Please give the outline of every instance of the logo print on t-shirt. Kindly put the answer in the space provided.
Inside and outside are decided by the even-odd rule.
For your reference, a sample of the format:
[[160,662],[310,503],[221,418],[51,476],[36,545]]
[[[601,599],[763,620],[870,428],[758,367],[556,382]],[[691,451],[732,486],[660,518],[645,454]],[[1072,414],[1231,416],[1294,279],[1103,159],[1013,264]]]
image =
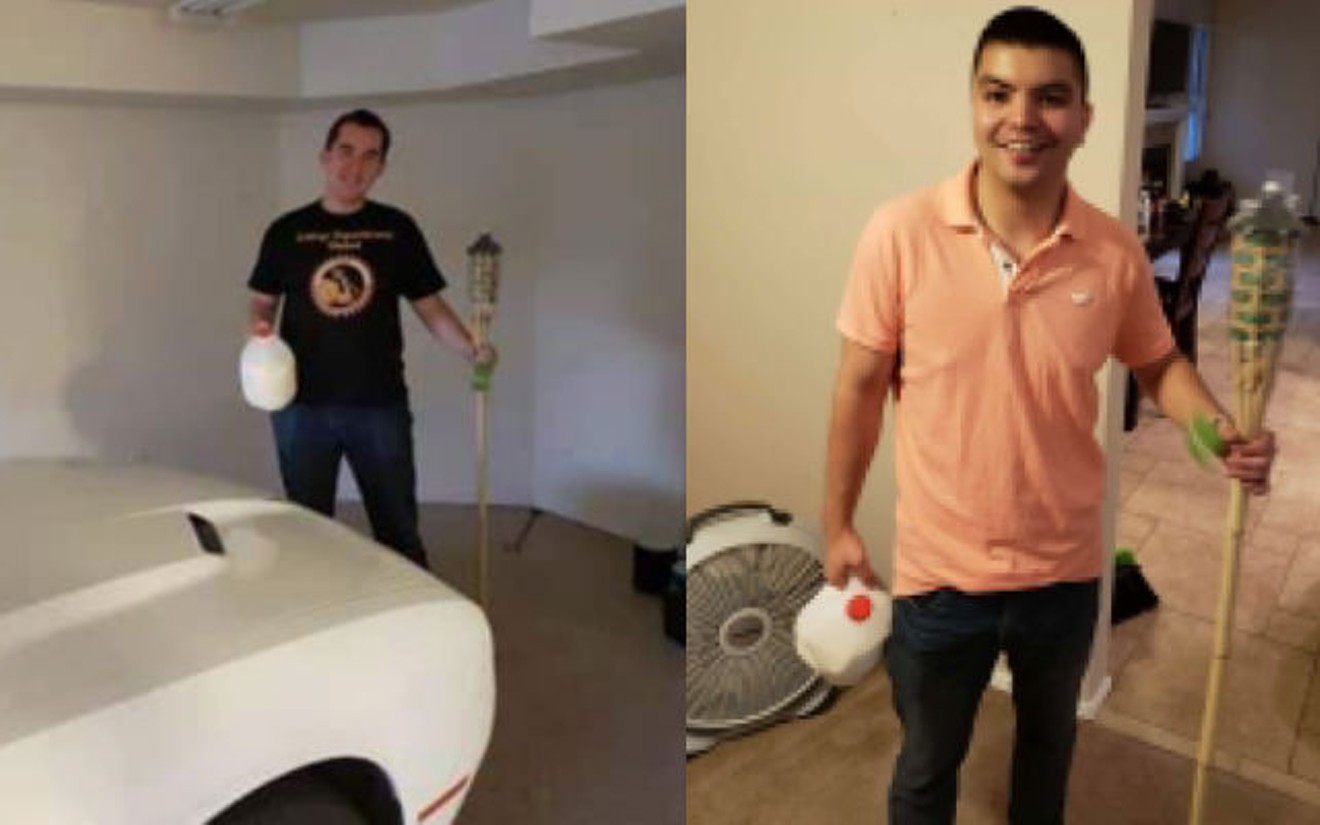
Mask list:
[[312,301],[323,314],[333,318],[343,318],[352,316],[364,309],[370,301],[375,289],[374,277],[366,262],[354,256],[339,256],[328,260],[321,264],[311,278],[310,287]]

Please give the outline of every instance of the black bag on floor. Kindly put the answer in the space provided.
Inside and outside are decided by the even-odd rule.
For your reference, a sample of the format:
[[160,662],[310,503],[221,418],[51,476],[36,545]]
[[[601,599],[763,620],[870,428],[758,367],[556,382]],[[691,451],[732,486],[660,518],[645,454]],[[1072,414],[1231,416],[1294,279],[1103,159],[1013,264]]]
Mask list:
[[662,595],[670,584],[671,569],[679,556],[678,549],[659,549],[647,547],[640,544],[633,544],[633,589],[639,592],[652,595]]
[[672,565],[668,585],[663,596],[663,621],[665,634],[685,647],[686,635],[686,571],[684,563],[680,560]]
[[1111,624],[1117,624],[1157,606],[1159,602],[1158,597],[1144,576],[1139,565],[1134,562],[1116,563],[1114,571],[1114,588],[1111,609]]

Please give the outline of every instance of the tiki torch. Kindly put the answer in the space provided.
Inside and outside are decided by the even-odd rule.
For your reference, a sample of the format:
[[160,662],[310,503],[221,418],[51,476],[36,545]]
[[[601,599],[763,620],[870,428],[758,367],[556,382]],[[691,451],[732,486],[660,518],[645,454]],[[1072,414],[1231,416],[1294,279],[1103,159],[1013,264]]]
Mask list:
[[[1291,306],[1294,242],[1301,225],[1289,200],[1275,182],[1267,181],[1258,201],[1243,201],[1241,212],[1228,224],[1231,231],[1230,355],[1236,429],[1248,439],[1258,436],[1273,384]],[[1202,823],[1207,772],[1212,761],[1217,714],[1225,664],[1230,655],[1230,644],[1242,535],[1248,503],[1240,479],[1231,479],[1220,592],[1216,618],[1214,652],[1210,667],[1193,791],[1190,821],[1195,825]],[[1207,427],[1203,420],[1193,424],[1193,429]]]
[[[475,397],[476,443],[476,487],[478,511],[477,546],[477,580],[478,601],[484,607],[488,606],[488,561],[489,527],[488,507],[489,487],[488,396],[494,366],[490,364],[476,364],[473,369],[471,382]],[[471,314],[470,327],[477,346],[486,345],[494,317],[499,285],[499,259],[502,249],[487,232],[482,234],[467,249]]]

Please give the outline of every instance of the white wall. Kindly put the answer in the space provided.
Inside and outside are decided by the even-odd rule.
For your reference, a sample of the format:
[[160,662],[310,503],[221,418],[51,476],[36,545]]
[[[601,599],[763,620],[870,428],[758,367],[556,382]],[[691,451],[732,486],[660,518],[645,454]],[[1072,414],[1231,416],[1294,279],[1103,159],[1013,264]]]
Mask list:
[[0,103],[0,149],[10,161],[0,166],[0,246],[6,257],[7,320],[0,332],[0,456],[60,454],[148,460],[208,471],[265,485],[276,481],[265,418],[243,407],[237,388],[237,357],[245,327],[242,284],[253,238],[276,197],[277,152],[269,115],[143,107]]
[[[318,150],[335,110],[279,114],[118,105],[0,103],[0,147],[12,161],[0,166],[0,247],[6,251],[9,316],[0,337],[0,457],[56,454],[144,460],[202,470],[279,489],[268,420],[242,404],[237,384],[237,356],[245,333],[246,281],[262,231],[278,212],[312,199],[319,190]],[[502,291],[493,335],[503,354],[491,399],[492,495],[494,502],[532,503],[638,540],[674,544],[682,528],[683,80],[667,79],[554,96],[381,108],[397,140],[377,195],[411,210],[431,240],[457,308],[467,313],[466,245],[488,228],[504,246]],[[409,377],[414,399],[421,498],[433,501],[473,500],[474,416],[466,369],[405,311]]]
[[542,506],[633,537],[651,546],[678,546],[682,542],[684,513],[684,302],[685,292],[684,87],[682,78],[582,95],[578,104],[547,103],[542,114],[553,122],[559,150],[541,159],[550,198],[540,224],[543,245],[537,270],[535,400],[535,500]]
[[[464,314],[467,310],[465,247],[485,228],[503,245],[501,294],[493,336],[502,353],[491,402],[492,500],[531,503],[640,540],[676,543],[682,530],[683,325],[683,80],[669,79],[553,96],[483,102],[378,107],[395,132],[390,165],[374,194],[409,210],[427,233],[451,287],[446,296]],[[463,365],[432,341],[410,315],[405,326],[409,382],[414,398],[420,493],[427,500],[471,500],[473,485],[473,410]],[[282,210],[313,198],[319,184],[314,156],[337,109],[289,114],[282,119],[280,202]]]
[[1266,4],[1249,0],[1218,0],[1211,46],[1207,126],[1199,168],[1213,167],[1234,184],[1240,196],[1249,196],[1260,187],[1267,169],[1292,170],[1304,208],[1309,204],[1320,129],[1320,100],[1315,93],[1315,79],[1320,76],[1320,51],[1314,46],[1320,31],[1320,4],[1309,0],[1273,0]]

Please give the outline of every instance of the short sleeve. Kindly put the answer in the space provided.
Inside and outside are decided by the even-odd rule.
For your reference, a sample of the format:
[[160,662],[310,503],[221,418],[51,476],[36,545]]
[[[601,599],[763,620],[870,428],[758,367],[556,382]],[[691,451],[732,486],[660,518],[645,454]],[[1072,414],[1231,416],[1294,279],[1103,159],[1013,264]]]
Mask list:
[[843,336],[867,348],[890,353],[898,351],[901,339],[901,294],[898,262],[895,254],[891,222],[883,208],[876,211],[864,229],[857,245],[836,322],[837,329]]
[[1113,353],[1115,357],[1130,368],[1138,368],[1152,363],[1168,355],[1176,345],[1160,304],[1150,263],[1142,252],[1128,254],[1130,265],[1124,268],[1125,284],[1125,296]]
[[281,278],[281,268],[278,261],[277,242],[277,224],[272,224],[265,232],[260,247],[257,260],[249,277],[247,286],[252,290],[270,295],[282,294],[285,290]]
[[437,265],[422,233],[411,217],[403,214],[400,230],[403,245],[402,266],[398,276],[399,293],[409,300],[415,300],[429,296],[445,288],[446,280]]

